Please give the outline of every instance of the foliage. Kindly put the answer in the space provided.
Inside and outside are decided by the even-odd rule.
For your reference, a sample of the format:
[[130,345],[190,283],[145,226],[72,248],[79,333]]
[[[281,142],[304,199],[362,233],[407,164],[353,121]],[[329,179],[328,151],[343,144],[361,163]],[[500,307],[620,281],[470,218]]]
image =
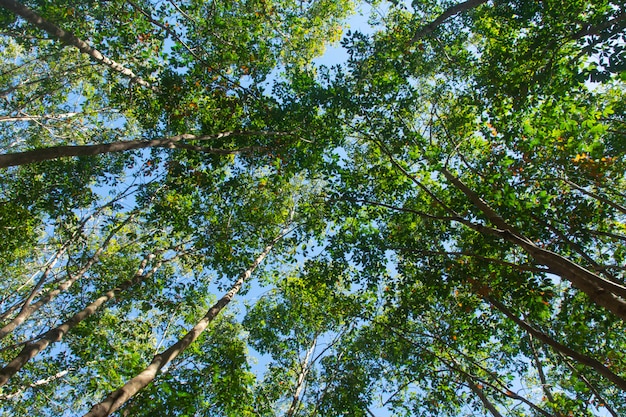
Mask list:
[[[7,415],[80,415],[147,370],[204,324],[207,330],[158,369],[148,385],[121,406],[116,415],[306,416],[438,415],[597,416],[626,414],[626,333],[625,232],[626,206],[624,21],[623,5],[611,0],[467,2],[430,1],[371,2],[373,32],[348,31],[340,42],[350,58],[329,69],[311,62],[341,36],[344,19],[359,6],[346,0],[294,1],[28,1],[23,4],[46,21],[68,31],[111,61],[95,59],[74,43],[9,12],[9,0],[0,0],[0,96],[0,144],[3,154],[41,154],[43,162],[18,164],[0,171],[1,288],[0,299],[0,410]],[[109,147],[90,156],[69,157],[75,149],[94,149],[98,144]],[[218,314],[238,291],[245,303]]]

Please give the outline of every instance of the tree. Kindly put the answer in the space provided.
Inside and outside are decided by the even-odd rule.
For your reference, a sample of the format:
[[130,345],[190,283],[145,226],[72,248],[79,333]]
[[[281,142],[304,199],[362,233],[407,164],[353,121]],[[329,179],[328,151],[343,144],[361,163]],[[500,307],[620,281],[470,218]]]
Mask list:
[[[370,416],[374,415],[617,416],[626,413],[624,225],[626,215],[624,117],[624,14],[616,1],[404,2],[373,2],[372,34],[350,31],[341,41],[350,59],[332,68],[316,67],[311,60],[340,37],[342,21],[358,5],[348,1],[153,1],[62,2],[0,0],[2,55],[0,59],[0,177],[1,283],[0,410],[9,414],[146,415]],[[232,310],[234,295],[247,297],[242,311]]]
[[[388,368],[404,370],[394,383],[399,389],[392,402],[405,412],[434,411],[456,416],[465,407],[479,407],[494,415],[515,414],[513,403],[531,415],[592,414],[589,403],[607,405],[619,415],[624,391],[612,395],[602,387],[620,387],[624,381],[623,367],[607,368],[605,360],[620,342],[623,318],[624,286],[621,264],[623,241],[616,233],[623,218],[623,194],[612,186],[623,182],[622,141],[613,135],[622,129],[623,117],[612,110],[624,99],[619,70],[613,72],[603,85],[591,88],[583,83],[597,71],[590,50],[606,48],[622,36],[621,16],[606,2],[585,15],[583,2],[563,8],[550,2],[477,6],[456,17],[466,25],[436,27],[437,35],[415,38],[411,20],[418,18],[399,6],[387,19],[392,29],[369,38],[357,33],[344,41],[353,57],[348,69],[337,78],[332,90],[339,92],[332,106],[342,106],[350,138],[329,202],[339,219],[369,219],[346,223],[335,238],[342,248],[340,259],[351,259],[363,268],[362,284],[382,287],[389,304],[378,319],[388,324],[377,340],[400,344],[387,349],[403,352]],[[538,363],[535,373],[545,379],[544,366],[563,376],[547,384],[558,387],[559,395],[541,393],[538,399],[521,396],[510,383],[522,379],[529,363]],[[537,359],[536,348],[528,345],[529,338],[558,359],[548,365]],[[566,33],[595,33],[594,22],[612,21],[603,34],[583,39]],[[389,283],[381,283],[381,266],[393,264],[399,275]],[[436,7],[426,2],[416,5],[420,18]],[[617,342],[609,347],[595,339],[590,329],[604,332],[600,338]],[[573,320],[572,307],[585,310]],[[387,331],[396,327],[398,342]],[[489,381],[480,376],[484,371],[495,380]],[[427,319],[429,312],[444,319]],[[418,329],[406,328],[414,319]],[[588,336],[579,337],[575,327]],[[419,380],[416,391],[408,389]]]

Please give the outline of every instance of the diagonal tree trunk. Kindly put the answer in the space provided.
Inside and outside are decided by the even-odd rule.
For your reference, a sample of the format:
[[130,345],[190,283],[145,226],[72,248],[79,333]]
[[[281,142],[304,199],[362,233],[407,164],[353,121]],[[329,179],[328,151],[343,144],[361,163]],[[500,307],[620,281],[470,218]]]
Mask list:
[[56,298],[60,294],[67,290],[93,266],[98,261],[100,256],[118,231],[124,227],[135,215],[131,214],[123,222],[110,232],[106,239],[78,272],[63,282],[55,289],[50,291],[36,302],[31,304],[26,302],[16,317],[0,329],[0,340],[12,332],[42,306],[47,304]]
[[[34,274],[24,283],[11,294],[5,296],[0,302],[1,305],[8,300],[17,297],[22,289],[27,287],[29,283],[33,280],[38,272],[42,272],[42,275],[25,300],[21,300],[16,302],[0,314],[0,321],[4,321],[14,313],[18,309],[22,310],[33,301],[35,297],[39,295],[42,287],[53,266],[67,250],[71,244],[83,231],[86,224],[90,221],[95,218],[105,210],[129,195],[127,194],[133,186],[131,185],[111,200],[96,208],[94,212],[83,218],[72,234],[61,246],[53,257],[46,263],[45,267],[42,266],[43,271],[39,271]],[[54,280],[53,283],[57,283],[61,280]]]
[[589,380],[586,376],[581,373],[573,364],[569,362],[563,353],[559,353],[559,355],[563,361],[576,377],[580,379],[584,383],[600,402],[604,404],[604,408],[610,413],[612,417],[620,417],[610,404],[598,390]]
[[522,248],[540,264],[547,266],[551,272],[570,282],[589,297],[593,302],[605,308],[626,321],[626,287],[616,283],[609,281],[564,257],[556,253],[538,246],[509,224],[477,194],[458,178],[451,174],[445,167],[442,172],[446,178],[470,200],[498,229],[476,224],[461,219],[457,220],[480,233],[488,234],[502,238]]
[[402,211],[409,211],[421,216],[450,221],[458,222],[482,234],[490,235],[510,242],[522,248],[540,264],[549,268],[550,272],[555,274],[568,281],[589,297],[592,302],[607,309],[620,318],[626,320],[626,287],[605,279],[580,265],[552,251],[539,247],[506,221],[483,199],[463,182],[444,167],[441,171],[448,181],[466,196],[471,203],[483,213],[496,228],[474,223],[466,219],[446,204],[401,165],[383,143],[375,140],[380,149],[388,156],[392,164],[404,175],[412,181],[433,200],[433,202],[449,213],[451,217],[430,216],[423,213],[397,208]]
[[454,16],[470,9],[475,8],[487,2],[489,0],[469,0],[452,6],[447,9],[432,22],[420,28],[412,38],[411,43],[414,43],[433,32],[434,30],[448,19]]
[[490,297],[484,297],[489,303],[524,330],[538,340],[551,347],[557,352],[573,359],[577,362],[593,369],[598,373],[613,383],[622,390],[626,392],[626,380],[613,372],[596,359],[580,353],[558,342],[546,334],[534,328],[528,323],[518,317],[500,302]]
[[80,311],[75,314],[61,325],[49,330],[40,337],[37,341],[27,343],[19,354],[4,367],[0,371],[0,386],[5,385],[11,377],[17,373],[26,363],[51,344],[60,341],[68,332],[85,319],[94,314],[100,307],[120,293],[126,290],[130,287],[144,280],[150,276],[161,266],[162,262],[158,262],[151,270],[144,274],[144,270],[149,260],[155,258],[153,254],[146,257],[142,262],[138,270],[131,279],[128,279],[118,286],[108,291]]
[[470,378],[466,378],[466,382],[468,386],[471,390],[481,401],[486,409],[495,417],[503,417],[501,413],[497,409],[494,404],[490,401],[483,391],[483,390],[478,387]]
[[130,380],[123,386],[109,395],[101,402],[95,405],[91,409],[84,417],[101,417],[108,416],[117,410],[138,392],[152,382],[162,368],[173,360],[193,343],[205,330],[211,321],[227,306],[243,285],[270,252],[276,243],[287,233],[286,228],[270,243],[244,272],[240,274],[237,280],[226,294],[213,305],[199,322],[184,336],[160,354],[155,355],[149,366]]
[[156,90],[156,88],[129,69],[105,56],[99,51],[93,48],[70,32],[64,30],[53,23],[46,20],[32,10],[20,3],[14,0],[0,0],[0,6],[20,16],[32,24],[48,33],[50,36],[78,49],[83,53],[89,56],[94,60],[103,64],[129,78],[131,81],[143,86]]
[[545,396],[551,403],[555,403],[555,400],[550,389],[550,385],[548,384],[541,360],[539,356],[539,352],[536,349],[533,336],[529,332],[528,336],[529,342],[529,346],[533,355],[533,359],[535,363],[535,367],[537,371],[541,385],[543,391]]

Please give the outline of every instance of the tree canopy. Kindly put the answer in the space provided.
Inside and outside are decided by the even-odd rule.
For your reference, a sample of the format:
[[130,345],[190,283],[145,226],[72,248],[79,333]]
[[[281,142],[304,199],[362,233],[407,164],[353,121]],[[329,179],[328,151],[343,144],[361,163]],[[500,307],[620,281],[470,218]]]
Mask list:
[[[0,409],[3,415],[168,416],[552,416],[626,416],[626,13],[618,0],[411,1],[283,0],[200,1],[196,0],[22,1],[0,0],[0,371]],[[329,45],[342,46],[349,58],[328,68],[315,63]],[[346,27],[349,15],[369,13],[369,30]]]

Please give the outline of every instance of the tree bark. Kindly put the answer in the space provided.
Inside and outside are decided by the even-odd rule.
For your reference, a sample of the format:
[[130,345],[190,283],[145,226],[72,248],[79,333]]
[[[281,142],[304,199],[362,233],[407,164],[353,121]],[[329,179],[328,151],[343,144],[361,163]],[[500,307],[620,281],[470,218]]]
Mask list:
[[620,417],[617,413],[600,393],[592,383],[583,375],[565,358],[563,354],[559,354],[563,361],[576,377],[578,377],[589,389],[604,406],[611,415],[613,417]]
[[546,334],[535,329],[529,324],[515,315],[500,302],[489,297],[484,297],[488,302],[532,336],[549,346],[560,353],[571,358],[581,364],[590,367],[620,388],[621,390],[626,391],[626,380],[617,375],[610,370],[599,361],[586,355],[580,353],[556,341]]
[[100,256],[117,232],[127,224],[133,218],[132,214],[113,230],[112,230],[105,240],[82,268],[75,274],[63,282],[55,289],[50,291],[34,304],[25,303],[16,317],[0,329],[0,340],[12,332],[42,306],[54,300],[58,295],[67,290],[81,277],[98,261]]
[[467,377],[466,382],[468,386],[472,391],[481,401],[486,409],[495,417],[503,417],[501,413],[496,409],[495,405],[491,402],[480,388],[471,380]]
[[62,378],[70,372],[74,370],[73,368],[70,368],[59,372],[47,378],[41,379],[21,388],[14,392],[9,394],[4,394],[0,395],[0,401],[9,400],[14,398],[18,396],[27,389],[34,388],[49,384],[49,383],[61,378]]
[[291,417],[295,416],[299,405],[302,391],[304,388],[306,378],[311,368],[311,356],[312,356],[317,344],[317,336],[315,336],[311,345],[307,351],[304,358],[300,364],[300,369],[298,375],[294,392],[290,406],[286,414],[286,417]]
[[234,135],[285,135],[285,133],[275,132],[248,132],[231,131],[213,135],[198,136],[190,134],[184,134],[166,138],[147,140],[121,141],[103,144],[91,145],[57,146],[0,155],[0,168],[4,168],[57,159],[64,157],[71,157],[90,156],[102,154],[157,147],[166,148],[192,148],[192,150],[221,155],[226,155],[257,151],[266,148],[258,146],[245,147],[238,149],[219,149],[207,147],[195,147],[178,143],[184,140],[208,141]]
[[269,253],[277,242],[285,235],[287,231],[283,231],[271,242],[245,271],[239,275],[237,280],[226,294],[211,307],[200,321],[184,336],[160,354],[155,355],[149,366],[130,380],[123,386],[109,395],[101,402],[95,405],[91,409],[84,417],[101,417],[108,416],[117,410],[127,401],[152,381],[163,367],[174,359],[194,342],[204,331],[207,327],[238,292],[244,283],[248,279]]
[[129,78],[131,81],[143,86],[156,90],[156,88],[127,68],[120,64],[106,57],[99,51],[93,48],[70,32],[64,30],[53,23],[46,20],[29,8],[14,0],[0,0],[0,6],[20,16],[37,27],[43,30],[51,36],[61,41],[66,44],[76,48],[96,61],[101,63]]
[[11,377],[19,371],[23,366],[40,352],[51,344],[59,341],[72,329],[81,322],[92,315],[104,304],[123,291],[152,275],[160,266],[162,262],[158,262],[148,273],[144,274],[144,269],[149,261],[155,255],[151,255],[143,260],[141,266],[131,279],[127,280],[115,288],[110,290],[98,298],[61,325],[49,330],[40,337],[37,341],[27,343],[19,354],[10,362],[4,368],[0,369],[0,386],[5,385]]
[[481,233],[498,236],[522,248],[540,264],[547,266],[551,272],[570,282],[589,297],[593,302],[607,309],[622,319],[626,320],[626,287],[609,281],[562,256],[549,250],[539,247],[509,224],[500,216],[479,196],[458,178],[445,169],[441,169],[444,176],[472,202],[498,229],[473,223],[459,219],[461,223]]
[[534,361],[544,394],[550,402],[554,403],[555,401],[546,378],[540,358],[536,348],[535,348],[533,336],[529,332],[528,336],[529,342],[529,346],[532,352]]
[[77,112],[71,112],[69,113],[54,114],[38,115],[33,115],[11,116],[0,116],[0,122],[22,122],[26,121],[49,120],[55,120],[69,118],[82,114]]

